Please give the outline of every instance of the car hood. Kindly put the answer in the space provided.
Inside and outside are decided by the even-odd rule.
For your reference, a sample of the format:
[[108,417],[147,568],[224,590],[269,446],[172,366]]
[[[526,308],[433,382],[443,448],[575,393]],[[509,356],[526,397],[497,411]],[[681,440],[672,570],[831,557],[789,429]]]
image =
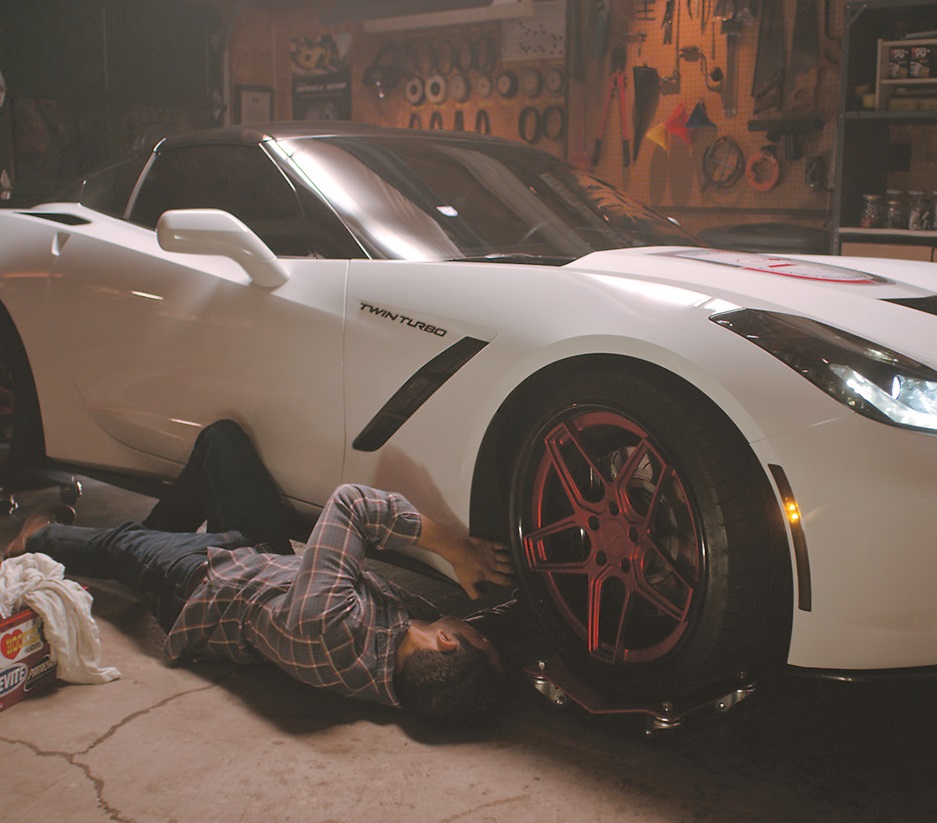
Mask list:
[[655,247],[595,252],[565,267],[598,278],[619,277],[666,285],[699,293],[712,301],[720,301],[724,310],[736,307],[757,308],[805,316],[899,350],[926,362],[935,363],[934,341],[937,337],[937,267],[931,263],[888,259],[821,256],[785,256],[688,247]]

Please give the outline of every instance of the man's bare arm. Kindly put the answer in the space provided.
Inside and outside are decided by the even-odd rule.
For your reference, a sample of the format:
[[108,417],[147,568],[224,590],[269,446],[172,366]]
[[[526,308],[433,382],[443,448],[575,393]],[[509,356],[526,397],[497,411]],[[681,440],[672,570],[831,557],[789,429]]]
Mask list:
[[477,599],[480,595],[476,585],[483,580],[502,585],[509,585],[513,582],[512,569],[507,548],[499,543],[481,538],[460,535],[422,515],[422,530],[417,545],[441,556],[453,566],[459,583],[472,599]]

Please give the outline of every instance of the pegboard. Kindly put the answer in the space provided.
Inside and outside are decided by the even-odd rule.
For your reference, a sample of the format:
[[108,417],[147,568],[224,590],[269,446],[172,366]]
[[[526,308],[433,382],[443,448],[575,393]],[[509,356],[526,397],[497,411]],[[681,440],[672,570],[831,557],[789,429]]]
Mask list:
[[503,62],[545,60],[562,60],[565,56],[566,20],[566,0],[543,0],[534,6],[534,16],[530,19],[509,20],[502,23],[501,52]]
[[[503,60],[503,36],[502,24],[494,23],[360,37],[356,42],[353,64],[353,119],[393,127],[480,132],[529,142],[560,157],[566,155],[568,126],[567,107],[568,82],[564,58]],[[384,88],[382,98],[377,88],[364,82],[370,68],[382,64],[394,65],[398,80],[392,88]],[[546,4],[565,7],[565,2]]]
[[[626,98],[628,137],[634,143],[633,112],[635,101],[633,66],[648,66],[658,71],[664,90],[649,124],[648,133],[665,122],[681,103],[690,114],[701,103],[713,125],[689,130],[689,143],[670,133],[666,149],[642,138],[637,156],[625,167],[619,152],[604,151],[594,170],[598,176],[620,185],[647,203],[680,216],[691,231],[726,220],[725,214],[759,215],[768,220],[773,211],[792,217],[799,212],[819,223],[829,208],[829,190],[814,191],[806,186],[807,164],[816,156],[831,171],[839,93],[839,57],[843,7],[831,1],[827,19],[823,3],[817,22],[820,50],[819,67],[800,95],[785,94],[780,107],[755,113],[752,91],[759,38],[759,16],[738,26],[737,73],[737,112],[726,113],[721,93],[708,87],[715,84],[708,75],[716,69],[727,71],[728,41],[719,19],[713,15],[718,0],[689,0],[690,15],[686,0],[675,0],[669,43],[665,43],[665,27],[661,24],[667,0],[610,0],[607,45],[599,58],[590,53],[583,82],[571,85],[571,109],[581,115],[584,126],[570,137],[571,156],[587,156],[602,125],[602,117],[614,50],[624,49],[626,57]],[[764,132],[749,131],[749,120],[813,116],[823,121],[821,130],[800,138],[803,159],[788,161],[779,146],[779,181],[769,192],[754,191],[743,175],[731,186],[722,189],[705,180],[702,161],[708,147],[723,135],[737,142],[745,161],[769,142]],[[773,0],[782,11],[783,31],[774,35],[783,39],[785,60],[790,54],[797,0]],[[618,138],[617,104],[615,100],[605,130],[605,143]],[[681,58],[681,49],[697,49],[700,57],[692,61]],[[583,41],[588,44],[594,38],[586,20]],[[764,9],[768,0],[747,5]],[[735,8],[746,7],[745,0],[735,0]]]

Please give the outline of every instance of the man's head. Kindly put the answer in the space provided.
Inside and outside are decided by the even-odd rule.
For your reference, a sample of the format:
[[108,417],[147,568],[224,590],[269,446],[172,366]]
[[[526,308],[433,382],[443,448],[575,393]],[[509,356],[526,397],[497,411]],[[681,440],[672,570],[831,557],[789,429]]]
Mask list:
[[413,621],[398,650],[395,678],[395,688],[399,699],[404,706],[436,722],[449,726],[469,725],[495,713],[504,696],[504,675],[497,652],[486,638],[465,622],[447,617],[433,623]]

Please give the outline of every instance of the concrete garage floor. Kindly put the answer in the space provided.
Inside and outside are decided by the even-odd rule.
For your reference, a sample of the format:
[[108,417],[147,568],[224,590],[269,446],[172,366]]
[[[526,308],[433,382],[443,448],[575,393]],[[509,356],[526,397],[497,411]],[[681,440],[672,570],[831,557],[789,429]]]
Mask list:
[[[482,822],[654,821],[934,821],[937,817],[937,682],[850,686],[781,677],[724,717],[706,713],[690,719],[682,729],[647,741],[642,721],[632,717],[593,717],[576,709],[556,710],[531,689],[496,727],[470,736],[443,735],[411,723],[405,714],[347,701],[303,687],[271,667],[247,668],[221,663],[174,669],[163,664],[161,633],[144,609],[117,585],[94,583],[91,588],[104,649],[103,663],[119,667],[122,679],[99,686],[61,685],[0,712],[0,818],[6,823],[40,820],[74,823],[105,821],[226,821],[285,821]],[[151,500],[86,480],[78,508],[80,525],[107,525],[146,514]],[[21,511],[0,521],[0,540],[9,540],[33,504],[57,499],[53,491],[20,495]],[[423,581],[421,586],[431,597],[459,600],[447,585]]]

